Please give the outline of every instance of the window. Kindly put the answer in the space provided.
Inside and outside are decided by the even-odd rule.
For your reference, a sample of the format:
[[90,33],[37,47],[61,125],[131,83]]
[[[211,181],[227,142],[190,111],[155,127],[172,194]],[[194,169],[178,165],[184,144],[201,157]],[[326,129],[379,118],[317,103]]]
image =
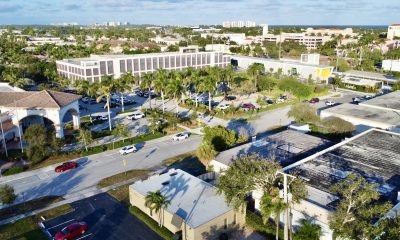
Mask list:
[[192,64],[191,62],[192,66],[196,65],[196,55],[192,55]]
[[124,60],[120,60],[120,71],[121,73],[125,73],[126,71],[126,66],[125,68],[126,61]]
[[197,54],[197,65],[201,65],[201,54]]
[[165,58],[165,68],[169,68],[170,67],[169,62],[169,56],[168,56],[166,57]]
[[151,65],[152,63],[152,59],[150,58],[146,58],[146,68],[149,72],[149,70],[153,70]]
[[224,228],[226,231],[227,227],[227,219],[225,217],[224,222]]
[[153,60],[153,70],[159,69],[158,68],[158,62],[156,57],[154,57]]
[[113,61],[109,61],[108,60],[107,65],[108,74],[113,74],[114,73],[113,68]]
[[94,68],[93,71],[93,75],[99,75],[99,69],[98,68]]
[[171,56],[170,61],[171,59],[171,68],[175,68],[175,56]]
[[187,66],[187,60],[186,62],[187,58],[186,56],[182,56],[182,66],[185,67]]
[[102,61],[100,63],[100,71],[102,75],[106,75],[107,74],[106,69],[106,62]]
[[139,60],[138,59],[134,59],[134,71],[139,71]]
[[143,71],[145,70],[145,60],[146,59],[142,58],[140,60],[140,70]]
[[127,62],[127,72],[132,72],[132,59],[128,59]]
[[176,59],[176,66],[177,68],[181,67],[181,56],[177,56]]
[[159,68],[164,68],[164,58],[163,57],[159,57],[158,60],[159,64]]
[[91,69],[86,69],[86,76],[91,76],[92,74],[92,73]]

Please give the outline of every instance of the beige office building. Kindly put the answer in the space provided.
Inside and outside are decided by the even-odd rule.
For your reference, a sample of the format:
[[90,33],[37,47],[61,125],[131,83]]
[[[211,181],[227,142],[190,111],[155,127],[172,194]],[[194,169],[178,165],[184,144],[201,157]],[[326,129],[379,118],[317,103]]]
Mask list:
[[[239,211],[237,212],[226,204],[224,196],[217,194],[216,189],[213,185],[178,169],[171,169],[167,172],[159,175],[154,175],[145,180],[136,182],[129,187],[130,203],[138,208],[157,222],[161,221],[166,228],[173,233],[177,233],[182,232],[182,240],[196,240],[217,238],[224,233],[228,233],[234,229],[240,229],[244,226],[245,220],[245,211]],[[161,219],[159,219],[159,214],[151,213],[149,208],[145,206],[145,198],[148,192],[154,192],[160,190],[163,195],[171,202],[168,207],[162,210]]]

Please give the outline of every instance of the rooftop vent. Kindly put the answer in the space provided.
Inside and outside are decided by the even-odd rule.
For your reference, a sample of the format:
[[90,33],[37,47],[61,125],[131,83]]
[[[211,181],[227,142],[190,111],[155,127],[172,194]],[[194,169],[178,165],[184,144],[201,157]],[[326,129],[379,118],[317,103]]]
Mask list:
[[169,185],[170,182],[168,181],[166,181],[161,184],[164,186]]
[[174,172],[170,174],[170,176],[174,176],[178,174],[177,172]]

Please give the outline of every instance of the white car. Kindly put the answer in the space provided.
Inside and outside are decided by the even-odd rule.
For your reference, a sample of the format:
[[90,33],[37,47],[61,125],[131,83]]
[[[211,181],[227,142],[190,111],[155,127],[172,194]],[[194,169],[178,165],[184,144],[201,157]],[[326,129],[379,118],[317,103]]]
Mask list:
[[102,116],[98,117],[99,120],[103,120],[104,121],[108,120],[108,116]]
[[121,155],[125,155],[131,153],[133,153],[137,151],[136,147],[134,145],[130,145],[130,146],[123,147],[123,148],[119,150],[119,152]]
[[180,133],[176,134],[173,138],[174,141],[178,141],[186,139],[189,137],[189,133]]
[[81,99],[83,103],[88,103],[90,99],[88,98],[90,97],[84,97]]
[[335,105],[335,102],[329,100],[325,102],[326,106],[331,106]]
[[127,115],[127,119],[131,120],[135,120],[140,119],[144,117],[145,117],[144,113],[138,112],[139,113],[134,113],[128,116]]
[[222,104],[220,105],[219,105],[215,108],[222,110],[224,110],[230,108],[230,104]]

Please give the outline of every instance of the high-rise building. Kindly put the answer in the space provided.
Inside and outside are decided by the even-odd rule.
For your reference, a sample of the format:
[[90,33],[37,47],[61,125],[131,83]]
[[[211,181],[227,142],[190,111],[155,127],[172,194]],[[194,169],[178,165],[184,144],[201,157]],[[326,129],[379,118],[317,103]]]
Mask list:
[[269,29],[268,24],[262,24],[259,26],[262,26],[262,36],[267,36],[268,34]]

